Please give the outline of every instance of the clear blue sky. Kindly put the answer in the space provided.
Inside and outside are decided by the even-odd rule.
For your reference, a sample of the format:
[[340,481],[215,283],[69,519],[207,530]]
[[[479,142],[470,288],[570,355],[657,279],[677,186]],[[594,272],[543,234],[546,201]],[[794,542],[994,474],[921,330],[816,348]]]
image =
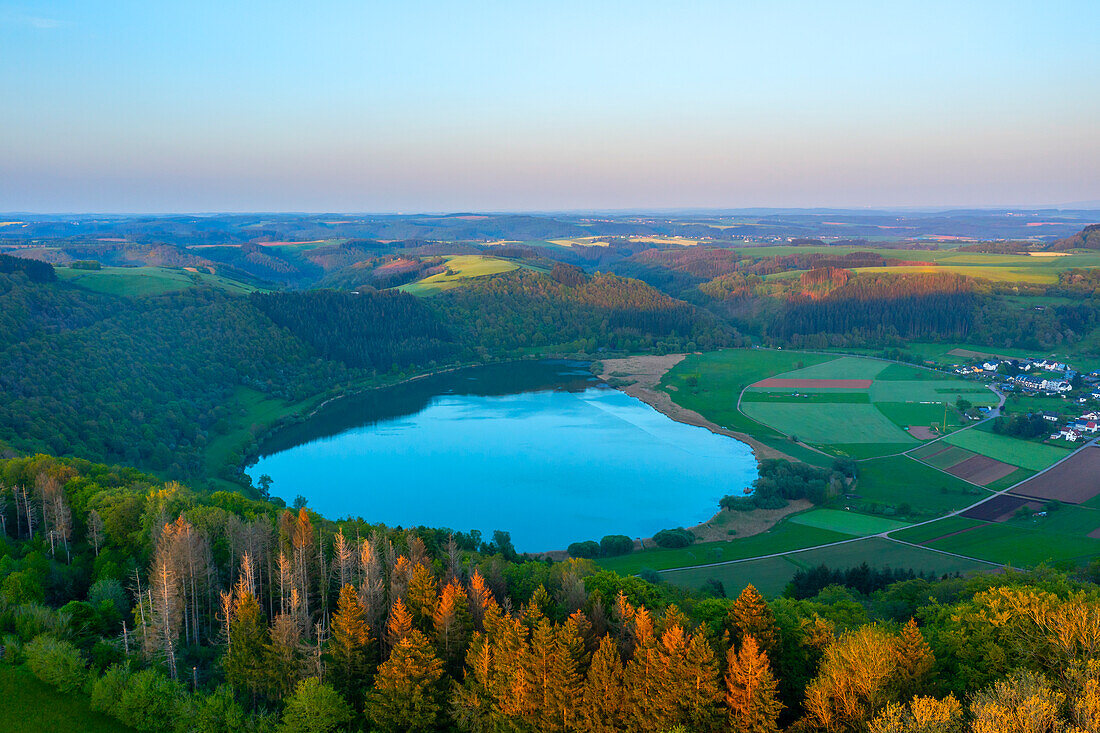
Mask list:
[[13,3],[0,0],[0,211],[424,211],[712,206],[837,206],[1042,204],[1100,199],[1100,1],[1020,2],[783,2],[418,1],[284,2],[130,0]]

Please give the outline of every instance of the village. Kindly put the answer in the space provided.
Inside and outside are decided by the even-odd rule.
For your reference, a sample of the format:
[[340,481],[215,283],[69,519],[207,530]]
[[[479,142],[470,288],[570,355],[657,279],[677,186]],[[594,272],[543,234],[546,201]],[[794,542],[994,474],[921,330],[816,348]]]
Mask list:
[[[960,376],[973,376],[991,381],[993,387],[1003,394],[1015,393],[1028,397],[1061,397],[1064,401],[1074,397],[1073,403],[1083,407],[1100,403],[1100,370],[1084,374],[1074,369],[1067,363],[1040,358],[1010,359],[995,358],[974,364],[953,366],[952,371]],[[1090,409],[1075,417],[1069,417],[1055,410],[1044,410],[1037,415],[1052,425],[1048,440],[1075,443],[1100,432],[1100,409]]]

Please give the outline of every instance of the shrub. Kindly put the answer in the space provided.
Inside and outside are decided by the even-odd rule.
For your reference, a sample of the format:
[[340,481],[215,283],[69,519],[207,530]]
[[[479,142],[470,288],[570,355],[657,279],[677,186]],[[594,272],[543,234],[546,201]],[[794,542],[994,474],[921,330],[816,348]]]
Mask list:
[[28,641],[41,634],[49,632],[58,633],[61,629],[61,624],[57,612],[41,604],[32,603],[18,606],[14,612],[14,629],[17,635],[24,641]]
[[96,681],[92,689],[91,700],[92,708],[106,713],[123,723],[141,731],[172,731],[179,716],[184,700],[183,690],[179,684],[170,680],[160,672],[150,669],[132,673],[128,666],[114,665]]
[[299,682],[294,692],[288,699],[283,714],[281,730],[287,733],[324,733],[338,728],[352,719],[353,711],[333,688],[314,677],[305,679]]
[[22,642],[17,635],[8,634],[0,638],[0,647],[3,651],[0,655],[0,662],[13,665],[21,662]]
[[670,548],[679,548],[686,547],[694,543],[695,539],[694,535],[688,530],[681,528],[671,529],[662,530],[654,535],[653,540],[659,547]]
[[609,535],[602,538],[600,546],[603,555],[608,556],[617,556],[631,553],[634,548],[634,541],[629,537],[622,535]]
[[120,616],[126,615],[130,607],[129,599],[122,585],[117,579],[108,577],[97,580],[90,588],[88,592],[88,602],[97,607],[104,601],[110,601]]
[[599,556],[601,550],[600,546],[597,542],[589,540],[590,541],[577,542],[570,544],[567,549],[568,554],[572,557],[577,558],[594,558]]
[[23,651],[31,671],[40,680],[65,692],[70,693],[81,689],[86,678],[86,665],[83,656],[77,648],[71,644],[48,635],[39,635],[24,647]]

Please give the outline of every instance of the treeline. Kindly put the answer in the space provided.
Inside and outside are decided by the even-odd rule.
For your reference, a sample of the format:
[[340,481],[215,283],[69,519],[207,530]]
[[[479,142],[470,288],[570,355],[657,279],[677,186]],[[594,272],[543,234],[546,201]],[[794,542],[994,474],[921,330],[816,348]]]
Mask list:
[[351,293],[328,290],[263,294],[255,293],[250,297],[256,307],[278,325],[283,326],[325,358],[340,361],[348,365],[382,372],[415,364],[429,366],[440,360],[454,357],[456,351],[449,332],[422,300],[398,291]]
[[556,346],[593,353],[599,349],[634,350],[710,349],[737,343],[737,335],[712,315],[666,295],[641,282],[607,274],[588,276],[575,270],[568,283],[543,274],[523,269],[491,277],[471,279],[463,286],[438,295],[429,301],[445,322],[452,325],[463,341],[481,353],[537,347]]
[[916,275],[871,274],[863,273],[820,299],[792,298],[768,331],[772,337],[791,343],[804,345],[865,342],[880,342],[889,337],[906,339],[965,338],[972,330],[975,310],[979,300],[967,278],[950,274]]
[[52,264],[34,259],[22,258],[4,254],[0,254],[0,274],[10,274],[18,272],[25,274],[30,281],[38,283],[52,282],[58,280]]
[[869,595],[896,583],[918,579],[932,581],[936,579],[935,574],[911,569],[874,568],[865,562],[857,566],[845,569],[831,568],[824,564],[811,568],[798,570],[784,591],[784,596],[797,599],[813,598],[830,586],[840,586],[864,595]]
[[753,481],[751,494],[744,496],[727,495],[718,502],[723,509],[737,511],[751,511],[755,509],[777,509],[785,507],[789,500],[805,499],[815,504],[821,504],[827,499],[840,493],[847,483],[857,475],[857,463],[846,459],[836,459],[831,469],[819,468],[805,463],[788,461],[783,459],[764,459],[759,462],[757,479]]
[[88,689],[92,706],[141,731],[285,730],[460,731],[719,731],[867,731],[883,733],[1091,730],[1099,704],[1100,593],[1092,581],[1100,567],[1073,576],[1047,571],[933,580],[913,571],[820,568],[798,575],[801,590],[769,603],[749,585],[734,599],[708,597],[602,571],[590,561],[551,562],[462,551],[447,530],[399,530],[352,519],[334,523],[303,508],[294,511],[227,493],[201,494],[130,471],[41,456],[0,462],[0,664],[25,664],[34,675],[72,696]]

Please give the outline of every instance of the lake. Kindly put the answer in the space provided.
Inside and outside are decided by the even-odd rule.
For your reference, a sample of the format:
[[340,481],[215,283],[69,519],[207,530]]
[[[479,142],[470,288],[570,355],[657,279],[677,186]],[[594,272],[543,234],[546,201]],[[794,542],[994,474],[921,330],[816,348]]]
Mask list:
[[246,470],[255,482],[262,473],[273,478],[272,493],[289,501],[303,494],[310,508],[330,517],[360,516],[369,522],[408,527],[420,525],[466,531],[477,528],[489,540],[494,529],[510,531],[516,549],[526,553],[562,549],[572,542],[600,538],[611,533],[645,538],[662,529],[693,525],[711,518],[724,494],[741,494],[756,476],[756,462],[747,444],[674,421],[642,402],[597,380],[582,362],[543,361],[495,365],[452,372],[336,400],[305,421],[277,431],[262,445],[259,461]]

